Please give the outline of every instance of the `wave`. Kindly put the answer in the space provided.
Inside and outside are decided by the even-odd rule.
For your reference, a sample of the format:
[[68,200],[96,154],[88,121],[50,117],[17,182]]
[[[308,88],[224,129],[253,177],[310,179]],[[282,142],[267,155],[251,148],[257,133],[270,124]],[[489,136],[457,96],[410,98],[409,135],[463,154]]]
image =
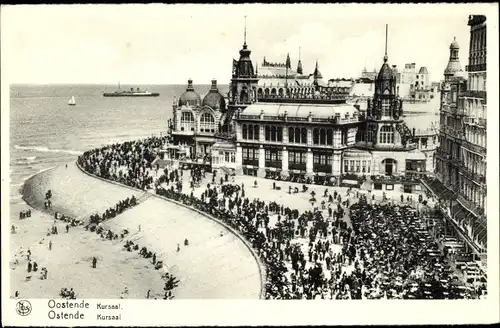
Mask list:
[[[83,153],[84,152],[75,150],[57,149],[53,149],[43,146],[23,146],[15,145],[14,148],[16,149],[28,151],[48,152],[51,153],[64,153],[72,155],[82,155]],[[27,157],[27,158],[36,158],[36,156],[34,157]]]

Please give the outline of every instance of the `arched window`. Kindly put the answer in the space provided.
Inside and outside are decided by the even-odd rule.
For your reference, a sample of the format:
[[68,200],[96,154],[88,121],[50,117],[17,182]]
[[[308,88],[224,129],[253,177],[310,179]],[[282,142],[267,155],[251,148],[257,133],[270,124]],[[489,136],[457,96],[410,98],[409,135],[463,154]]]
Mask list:
[[263,98],[263,92],[262,88],[259,88],[257,94],[258,99]]
[[327,132],[327,137],[326,135],[327,140],[325,141],[327,141],[327,145],[333,145],[333,131],[330,129],[328,129]]
[[247,138],[249,139],[248,133],[247,126],[248,125],[244,124],[242,126],[242,139],[247,139]]
[[254,140],[258,140],[260,139],[259,136],[260,127],[258,125],[254,125],[253,130],[254,130],[253,137]]
[[320,129],[320,134],[319,139],[321,140],[319,140],[321,145],[326,145],[326,131],[324,129]]
[[270,141],[271,139],[271,128],[269,126],[265,126],[265,139],[266,141]]
[[295,141],[293,142],[297,143],[301,143],[301,130],[299,128],[295,128]]
[[278,90],[278,94],[281,98],[282,97],[284,93],[283,88],[281,88]]
[[266,88],[264,91],[265,97],[269,97],[269,93],[270,94],[269,88]]
[[291,127],[289,129],[289,137],[288,135],[289,139],[289,143],[294,143],[295,141],[294,137],[294,133],[295,129]]
[[314,128],[313,131],[313,144],[318,145],[320,141],[319,132],[320,131],[316,128]]
[[394,142],[394,131],[393,127],[389,125],[384,125],[380,130],[380,143],[383,144],[393,144]]
[[301,131],[301,143],[303,143],[307,144],[307,130],[306,128],[302,128]]
[[248,103],[248,92],[246,87],[243,87],[241,91],[240,98],[240,102],[243,103]]
[[215,133],[216,127],[214,115],[204,112],[200,118],[200,131],[203,132]]
[[192,112],[188,111],[185,111],[181,113],[181,118],[180,123],[181,127],[181,131],[194,131],[194,117]]
[[271,141],[277,141],[277,130],[275,126],[272,126],[271,129]]
[[271,91],[271,95],[274,96],[276,96],[276,90],[274,87]]
[[277,130],[277,140],[278,142],[282,142],[283,140],[283,129],[282,127],[278,127]]

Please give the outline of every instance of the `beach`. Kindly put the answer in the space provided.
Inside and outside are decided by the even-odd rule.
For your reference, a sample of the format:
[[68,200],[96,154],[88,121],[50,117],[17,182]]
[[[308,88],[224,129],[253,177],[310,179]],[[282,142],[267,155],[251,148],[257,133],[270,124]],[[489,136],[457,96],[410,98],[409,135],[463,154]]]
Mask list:
[[[200,214],[162,199],[151,197],[137,206],[104,223],[105,226],[117,232],[127,228],[131,233],[128,239],[155,251],[159,260],[164,260],[166,270],[176,276],[181,281],[172,294],[178,299],[201,298],[215,299],[220,298],[259,298],[261,289],[260,272],[256,261],[247,247],[239,238],[217,223]],[[151,289],[151,297],[161,298],[163,291],[162,270],[154,270],[150,260],[142,258],[136,253],[123,250],[123,240],[103,240],[99,235],[86,231],[81,227],[73,227],[66,234],[63,223],[58,223],[58,235],[45,236],[54,221],[52,215],[35,211],[31,217],[19,221],[17,210],[12,206],[11,223],[19,227],[17,234],[11,234],[11,259],[22,246],[25,252],[29,246],[33,260],[37,261],[39,268],[46,267],[49,273],[47,280],[40,280],[37,273],[33,273],[30,281],[26,281],[26,259],[21,259],[18,266],[11,265],[11,294],[18,290],[24,298],[57,297],[61,287],[74,288],[78,298],[117,298],[127,286],[130,298],[145,298],[147,291]],[[23,189],[23,198],[35,208],[42,209],[45,192],[50,189],[52,193],[53,210],[78,218],[87,217],[91,214],[101,212],[122,200],[133,195],[139,196],[141,192],[100,180],[84,174],[74,163],[68,163],[68,168],[64,165],[38,174],[27,180]],[[93,256],[98,259],[97,268],[93,269],[91,264]],[[185,238],[189,238],[189,247],[182,244]],[[180,252],[175,251],[177,243],[182,245]],[[52,241],[52,250],[48,249],[49,237]],[[38,243],[45,238],[42,244]]]

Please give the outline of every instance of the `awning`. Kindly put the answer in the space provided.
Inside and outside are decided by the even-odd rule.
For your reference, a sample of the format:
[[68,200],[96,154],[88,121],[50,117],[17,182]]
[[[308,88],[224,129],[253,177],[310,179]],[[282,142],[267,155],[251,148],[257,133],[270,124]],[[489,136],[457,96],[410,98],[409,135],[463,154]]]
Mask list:
[[360,183],[356,180],[349,180],[345,179],[341,181],[343,182],[342,183],[353,185],[356,185]]
[[244,167],[248,169],[252,169],[257,168],[255,166],[251,165],[245,165]]
[[426,160],[426,158],[425,154],[419,151],[417,152],[409,152],[407,155],[407,160]]
[[299,174],[302,172],[299,170],[294,170],[296,169],[290,171],[295,174]]
[[317,172],[317,175],[320,176],[326,176],[326,173],[322,172]]
[[273,167],[272,167],[268,169],[272,172],[278,171],[277,170],[277,169]]

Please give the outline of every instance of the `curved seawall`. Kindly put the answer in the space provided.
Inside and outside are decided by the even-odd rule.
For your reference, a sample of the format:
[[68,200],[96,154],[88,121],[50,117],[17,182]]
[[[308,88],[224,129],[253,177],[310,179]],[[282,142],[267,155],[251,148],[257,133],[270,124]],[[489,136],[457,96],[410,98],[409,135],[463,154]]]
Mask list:
[[[159,259],[163,260],[169,271],[180,280],[180,285],[173,291],[177,299],[256,299],[262,296],[264,278],[259,259],[244,240],[230,228],[210,217],[167,199],[155,195],[137,206],[106,222],[105,225],[114,231],[125,229],[131,231],[130,239],[155,251]],[[43,209],[46,190],[52,190],[53,210],[78,217],[101,211],[132,195],[140,196],[142,191],[92,176],[80,170],[75,163],[70,163],[67,168],[63,166],[40,173],[27,180],[23,188],[23,198],[35,208]],[[189,240],[189,246],[183,246],[185,237]],[[176,249],[178,242],[181,246],[181,251],[177,253]]]

